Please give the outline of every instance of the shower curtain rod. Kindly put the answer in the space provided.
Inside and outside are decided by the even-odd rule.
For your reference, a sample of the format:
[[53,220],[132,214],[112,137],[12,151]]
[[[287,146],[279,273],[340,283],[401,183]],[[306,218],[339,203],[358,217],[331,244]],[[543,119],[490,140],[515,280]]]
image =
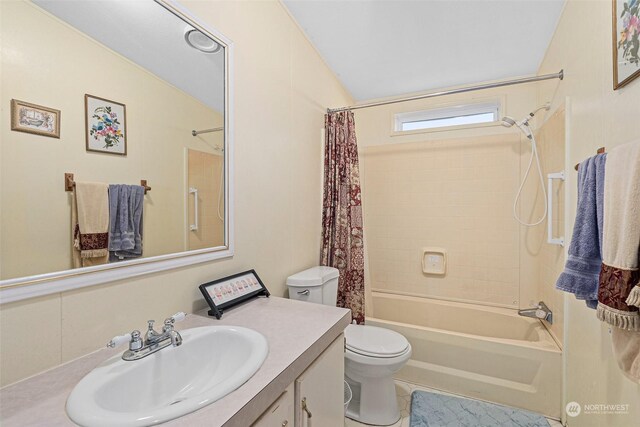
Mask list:
[[223,127],[218,127],[216,128],[207,129],[201,130],[192,130],[191,134],[195,137],[196,136],[200,134],[213,132],[220,131],[221,131],[225,128]]
[[521,78],[497,82],[465,87],[454,89],[429,93],[425,94],[391,100],[367,103],[353,106],[336,108],[332,109],[327,109],[327,113],[331,113],[373,107],[403,102],[430,98],[479,90],[488,89],[506,86],[546,80],[557,79],[563,80],[565,71],[561,70],[557,73],[548,74],[537,76]]

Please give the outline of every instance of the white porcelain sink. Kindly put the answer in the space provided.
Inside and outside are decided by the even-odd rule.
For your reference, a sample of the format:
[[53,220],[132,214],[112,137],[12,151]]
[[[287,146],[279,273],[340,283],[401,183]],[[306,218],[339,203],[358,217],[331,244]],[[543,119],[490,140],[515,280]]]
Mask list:
[[184,342],[179,347],[168,347],[137,361],[123,361],[120,354],[109,359],[92,371],[79,382],[69,396],[66,407],[67,413],[74,422],[83,426],[147,426],[170,420],[189,413],[214,402],[241,386],[260,368],[268,353],[267,339],[261,334],[248,328],[229,326],[212,326],[189,329],[180,331]]

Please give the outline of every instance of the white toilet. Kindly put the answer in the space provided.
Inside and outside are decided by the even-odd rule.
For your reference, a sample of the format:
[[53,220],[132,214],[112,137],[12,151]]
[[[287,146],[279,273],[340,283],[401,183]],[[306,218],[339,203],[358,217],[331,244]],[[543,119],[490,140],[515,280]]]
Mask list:
[[[375,425],[392,425],[400,419],[393,376],[411,357],[411,346],[404,336],[388,329],[371,326],[351,324],[345,330],[346,345],[345,362],[345,377],[352,389],[353,396],[346,413],[347,417],[363,423]],[[338,270],[331,267],[314,267],[288,277],[287,282],[290,298],[305,301],[335,306],[337,299]]]

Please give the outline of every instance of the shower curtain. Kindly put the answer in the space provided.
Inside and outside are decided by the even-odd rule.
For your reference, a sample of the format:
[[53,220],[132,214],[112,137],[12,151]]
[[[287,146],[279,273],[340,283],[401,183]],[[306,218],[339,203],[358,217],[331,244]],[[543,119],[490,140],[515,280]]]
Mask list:
[[354,116],[351,111],[345,111],[325,115],[325,149],[321,265],[337,268],[340,272],[338,288],[337,306],[351,309],[352,319],[359,323],[364,323],[365,294],[364,277],[364,253],[362,211],[358,158]]

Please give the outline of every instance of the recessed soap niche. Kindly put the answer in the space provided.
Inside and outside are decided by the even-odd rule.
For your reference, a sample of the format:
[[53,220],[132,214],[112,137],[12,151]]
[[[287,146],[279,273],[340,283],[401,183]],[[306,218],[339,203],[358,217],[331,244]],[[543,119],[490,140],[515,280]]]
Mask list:
[[427,247],[422,249],[422,270],[424,274],[445,276],[446,272],[447,256],[446,249],[435,247]]

